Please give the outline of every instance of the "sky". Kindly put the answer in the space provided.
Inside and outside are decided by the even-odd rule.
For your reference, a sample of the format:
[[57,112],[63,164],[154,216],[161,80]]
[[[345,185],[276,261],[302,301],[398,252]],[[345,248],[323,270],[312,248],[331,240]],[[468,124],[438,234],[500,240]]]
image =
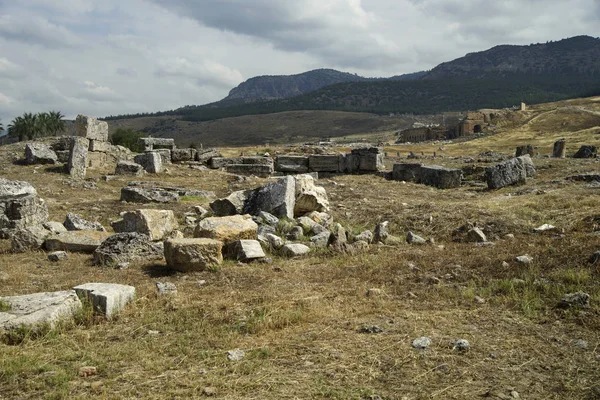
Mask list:
[[256,75],[288,75],[318,68],[332,68],[371,77],[382,77],[431,69],[440,63],[501,44],[530,44],[580,35],[600,36],[600,0],[52,0],[0,0],[0,119],[6,128],[12,118],[25,112],[60,111],[69,118],[81,114],[100,116],[170,110],[184,105],[203,104],[219,100],[238,84]]

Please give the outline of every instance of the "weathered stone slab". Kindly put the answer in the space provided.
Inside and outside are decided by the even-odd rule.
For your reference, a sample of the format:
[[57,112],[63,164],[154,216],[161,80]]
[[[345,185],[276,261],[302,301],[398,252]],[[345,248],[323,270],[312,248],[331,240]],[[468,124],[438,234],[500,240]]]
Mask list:
[[125,233],[118,233],[109,237],[101,243],[101,245],[94,251],[93,255],[94,263],[98,265],[116,266],[121,263],[143,260],[155,260],[163,258],[163,247],[162,243],[153,243],[148,236],[144,234],[135,232],[127,232]]
[[227,257],[233,259],[245,262],[264,258],[265,254],[260,244],[257,240],[237,240],[230,243],[225,246],[224,251]]
[[216,157],[212,157],[209,162],[209,167],[213,169],[217,169],[226,167],[228,165],[236,164],[259,165],[269,165],[273,166],[273,159],[269,157],[260,157],[240,157],[232,158]]
[[96,222],[91,222],[86,220],[80,216],[76,214],[72,213],[67,213],[66,218],[63,225],[68,231],[87,230],[95,230],[105,232],[106,230],[100,223]]
[[11,234],[11,251],[19,253],[30,251],[39,250],[43,245],[45,241],[52,233],[46,229],[41,225],[30,225],[28,226],[19,228]]
[[151,173],[158,173],[162,172],[163,167],[162,166],[162,161],[161,156],[158,152],[154,151],[147,151],[143,154],[139,154],[134,157],[134,161],[139,164],[142,165],[146,172]]
[[64,291],[39,293],[17,296],[10,296],[0,297],[0,301],[9,305],[9,310],[0,312],[0,332],[13,330],[24,327],[34,330],[46,326],[54,328],[59,321],[66,320],[70,320],[74,315],[82,306],[81,302],[77,296],[74,290]]
[[246,164],[229,164],[225,166],[226,172],[242,175],[254,175],[260,177],[267,177],[273,174],[274,170],[273,165]]
[[190,148],[186,148],[184,149],[173,149],[171,152],[171,161],[174,163],[180,162],[195,161],[197,151],[195,150],[197,149]]
[[340,172],[351,174],[358,173],[360,170],[360,165],[361,159],[360,155],[349,153],[351,154],[346,154],[340,157]]
[[164,253],[167,264],[170,268],[183,272],[200,271],[222,264],[223,259],[222,256],[223,241],[206,238],[197,238],[195,239],[168,239],[164,244]]
[[314,172],[332,172],[330,173],[340,172],[340,155],[309,155],[309,171]]
[[102,243],[106,239],[111,235],[110,233],[91,230],[89,231],[69,231],[54,235],[48,237],[45,242],[45,246],[48,251],[53,251],[62,250],[72,252],[93,253]]
[[87,161],[87,166],[89,169],[104,170],[109,170],[116,167],[115,160],[110,156],[106,153],[102,152],[88,152]]
[[283,246],[281,250],[283,254],[287,257],[295,257],[304,255],[309,253],[311,250],[308,246],[301,244],[294,243],[290,244],[287,244]]
[[260,211],[266,211],[278,217],[286,217],[292,219],[294,218],[295,197],[295,182],[294,178],[290,176],[286,176],[275,181],[267,184],[252,191],[249,195],[244,207],[244,212],[253,215],[258,215]]
[[74,137],[72,143],[67,166],[70,176],[74,179],[85,179],[86,171],[88,163],[88,153],[89,143],[88,139],[81,137]]
[[116,166],[115,175],[123,175],[138,176],[142,176],[145,171],[143,166],[134,162],[124,161],[119,161]]
[[215,149],[198,149],[196,155],[196,161],[207,164],[205,163],[209,162],[213,157],[221,157],[220,153]]
[[140,210],[125,212],[121,214],[121,219],[110,224],[117,233],[126,232],[137,232],[148,236],[152,241],[163,240],[167,238],[171,233],[179,228],[178,223],[172,210],[140,209]]
[[493,167],[488,167],[486,170],[486,178],[489,189],[496,189],[512,185],[524,184],[526,182],[526,178],[535,175],[535,169],[529,155],[514,158],[501,163]]
[[92,139],[90,140],[89,141],[89,146],[88,150],[91,152],[102,152],[109,153],[113,151],[111,143],[104,141],[96,140]]
[[199,238],[209,238],[218,240],[227,243],[237,240],[248,239],[256,239],[258,232],[258,226],[249,215],[233,215],[235,216],[217,217],[212,217],[206,218],[199,223],[196,228],[194,233],[194,237]]
[[135,289],[133,286],[108,283],[89,283],[76,286],[73,289],[81,299],[87,299],[93,305],[94,310],[104,315],[109,319],[120,313],[125,305],[133,301],[135,297]]
[[179,193],[169,191],[159,188],[148,188],[127,186],[122,188],[120,200],[123,201],[137,203],[160,203],[179,202]]
[[152,151],[154,151],[160,155],[162,164],[164,166],[172,163],[171,154],[171,150],[169,149],[156,149]]
[[584,145],[580,147],[580,148],[574,156],[574,158],[595,158],[597,155],[597,148],[596,146],[588,145]]
[[420,176],[418,182],[429,186],[433,186],[442,189],[455,188],[460,187],[462,179],[462,169],[452,169],[439,166],[422,166],[420,170]]
[[148,137],[144,138],[140,138],[139,140],[142,145],[146,151],[151,150],[155,148],[160,148],[175,149],[175,142],[173,138],[159,138]]
[[275,163],[275,171],[289,173],[307,173],[309,170],[309,160],[307,156],[289,156],[286,155],[282,156],[277,156]]
[[294,208],[294,216],[301,216],[307,213],[315,211],[320,212],[325,212],[329,211],[329,203],[327,194],[325,188],[320,186],[315,185],[313,176],[304,174],[295,176],[295,192],[296,198]]
[[11,233],[17,229],[35,225],[43,224],[48,218],[48,213],[47,206],[44,200],[38,198],[36,189],[27,182],[21,181],[11,181],[0,177],[0,238],[6,239],[10,237]]
[[47,230],[51,232],[49,233],[56,234],[68,231],[67,230],[62,223],[55,221],[49,221],[42,224],[42,226]]
[[364,172],[373,172],[381,170],[384,168],[384,164],[383,160],[384,154],[383,149],[378,147],[373,147],[369,148],[365,148],[355,149],[351,150],[351,154],[359,157],[359,171]]
[[232,193],[227,197],[223,199],[219,199],[212,202],[210,206],[215,216],[227,216],[239,214],[243,213],[244,205],[249,195],[250,191],[243,190],[241,191],[237,191]]
[[398,164],[394,164],[392,174],[392,179],[396,181],[416,182],[420,176],[420,171],[423,164],[417,163],[402,163]]
[[27,164],[55,164],[58,162],[58,158],[55,152],[47,145],[43,143],[31,143],[26,145],[25,150],[25,160]]
[[78,115],[75,122],[75,135],[83,138],[105,142],[109,141],[108,140],[108,123],[104,121],[100,121],[96,118],[83,115]]

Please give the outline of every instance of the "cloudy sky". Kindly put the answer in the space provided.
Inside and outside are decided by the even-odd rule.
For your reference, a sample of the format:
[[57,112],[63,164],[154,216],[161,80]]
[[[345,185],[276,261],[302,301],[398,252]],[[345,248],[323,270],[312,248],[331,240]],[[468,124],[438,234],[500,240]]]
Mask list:
[[293,74],[316,68],[333,68],[366,76],[387,76],[429,69],[440,63],[500,44],[529,44],[584,34],[600,37],[600,0],[172,0],[0,0],[0,118],[6,126],[14,116],[27,112],[59,110],[71,118],[79,113],[98,116],[171,109],[188,104],[202,104],[224,98],[229,90],[246,79],[257,75]]

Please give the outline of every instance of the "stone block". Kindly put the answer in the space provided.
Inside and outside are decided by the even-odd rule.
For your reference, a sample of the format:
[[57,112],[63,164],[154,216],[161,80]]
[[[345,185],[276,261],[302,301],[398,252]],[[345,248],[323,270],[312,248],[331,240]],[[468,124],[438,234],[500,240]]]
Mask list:
[[360,155],[349,153],[351,154],[346,154],[341,157],[340,162],[340,172],[351,174],[358,173],[360,169],[360,164],[361,160]]
[[9,238],[14,231],[20,228],[42,224],[46,222],[48,218],[48,210],[45,201],[38,197],[36,189],[27,182],[21,181],[12,181],[4,178],[0,178],[0,238],[5,239]]
[[196,155],[196,149],[190,148],[187,148],[183,149],[173,149],[171,152],[171,160],[173,163],[182,162],[195,161]]
[[489,189],[496,189],[512,185],[524,184],[527,177],[535,176],[535,169],[529,155],[525,155],[501,163],[495,166],[486,168],[486,179]]
[[169,149],[155,149],[157,150],[152,150],[154,151],[160,155],[161,159],[162,165],[167,165],[172,163],[171,154],[171,150]]
[[352,149],[351,154],[359,157],[359,171],[364,172],[373,172],[381,170],[384,168],[383,158],[384,156],[383,149],[378,147],[373,147],[369,148]]
[[269,183],[250,192],[244,207],[244,212],[253,215],[258,215],[260,211],[266,211],[278,217],[286,217],[292,219],[294,218],[295,197],[295,179],[290,176],[278,179],[277,181]]
[[222,255],[223,241],[207,238],[197,238],[195,239],[168,239],[164,244],[164,253],[167,264],[170,268],[183,272],[200,271],[221,265],[223,260]]
[[88,156],[89,140],[85,138],[81,137],[75,137],[72,142],[69,157],[67,168],[70,175],[73,179],[84,179],[86,175],[86,171],[88,163]]
[[104,121],[100,121],[96,118],[83,115],[78,115],[75,122],[75,136],[76,136],[88,139],[106,142],[108,141],[108,123]]
[[148,236],[152,241],[163,240],[167,238],[171,233],[179,228],[178,223],[172,210],[140,209],[140,210],[125,212],[121,214],[121,219],[110,224],[117,233],[126,232],[137,232]]
[[284,256],[289,257],[296,257],[304,255],[309,253],[312,250],[307,246],[302,244],[292,243],[291,244],[287,244],[283,246],[281,250]]
[[135,162],[143,166],[146,172],[153,173],[158,173],[162,172],[163,167],[162,166],[162,161],[161,156],[158,152],[152,151],[147,151],[143,154],[135,155],[134,160]]
[[309,171],[314,172],[332,172],[330,173],[340,172],[340,160],[341,156],[336,154],[337,155],[309,155]]
[[31,143],[26,145],[25,150],[25,160],[27,164],[56,164],[58,161],[58,157],[56,153],[47,145],[43,143]]
[[307,173],[309,170],[309,160],[307,156],[277,156],[275,163],[275,171],[279,172],[290,173]]
[[237,240],[230,243],[225,246],[224,251],[225,255],[229,258],[245,262],[251,261],[264,258],[265,254],[260,244],[257,240]]
[[219,152],[215,149],[198,149],[196,155],[196,161],[206,164],[207,163],[214,157],[219,157],[221,156]]
[[58,234],[49,236],[45,242],[45,246],[48,251],[55,251],[60,250],[72,252],[93,253],[111,234],[107,232],[95,231],[69,231]]
[[243,213],[244,205],[247,199],[250,191],[245,190],[232,192],[227,198],[221,199],[216,200],[210,203],[210,207],[213,212],[215,216],[227,216],[239,214]]
[[137,203],[162,203],[179,202],[179,193],[169,191],[159,188],[148,188],[127,186],[122,188],[120,200],[123,201]]
[[250,239],[256,239],[258,232],[258,226],[249,215],[233,215],[235,216],[217,217],[211,217],[203,219],[197,226],[194,233],[194,238],[206,238],[215,239],[227,243],[237,240]]
[[164,250],[162,243],[158,243],[152,242],[148,236],[144,234],[135,232],[116,233],[102,242],[100,246],[94,251],[93,256],[94,263],[98,265],[115,266],[122,263],[128,263],[143,260],[148,261],[153,260],[162,259]]
[[460,187],[462,179],[462,169],[452,169],[439,166],[422,166],[420,170],[420,175],[418,183],[424,184],[428,186],[433,186],[442,189],[456,188]]
[[260,177],[267,177],[273,174],[274,170],[273,165],[244,164],[229,164],[225,166],[226,173],[227,172],[240,175],[244,175],[248,176],[252,175]]
[[402,163],[400,164],[394,164],[392,174],[392,179],[396,181],[415,182],[417,181],[420,175],[420,171],[422,166],[420,163]]
[[109,142],[91,139],[90,141],[89,139],[89,146],[88,150],[91,152],[112,152],[112,147],[113,147]]
[[135,289],[133,286],[108,283],[89,283],[76,286],[73,289],[77,294],[80,299],[86,299],[93,305],[94,310],[102,314],[108,318],[112,318],[121,312],[125,305],[133,301],[135,297]]
[[28,251],[33,251],[41,249],[46,239],[51,235],[50,231],[46,229],[41,225],[29,225],[31,226],[22,227],[14,231],[11,235],[11,250],[16,253],[20,253]]
[[133,162],[125,161],[119,161],[116,166],[115,171],[115,175],[123,175],[138,176],[142,176],[145,172],[145,171],[142,165]]

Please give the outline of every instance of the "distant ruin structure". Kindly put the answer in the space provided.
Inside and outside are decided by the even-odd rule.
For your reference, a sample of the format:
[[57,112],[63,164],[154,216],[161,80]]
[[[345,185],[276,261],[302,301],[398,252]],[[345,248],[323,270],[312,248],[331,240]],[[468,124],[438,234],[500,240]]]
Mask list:
[[163,149],[176,150],[175,140],[171,138],[160,138],[146,137],[144,138],[140,138],[139,140],[143,147],[145,151],[151,151],[157,149]]

